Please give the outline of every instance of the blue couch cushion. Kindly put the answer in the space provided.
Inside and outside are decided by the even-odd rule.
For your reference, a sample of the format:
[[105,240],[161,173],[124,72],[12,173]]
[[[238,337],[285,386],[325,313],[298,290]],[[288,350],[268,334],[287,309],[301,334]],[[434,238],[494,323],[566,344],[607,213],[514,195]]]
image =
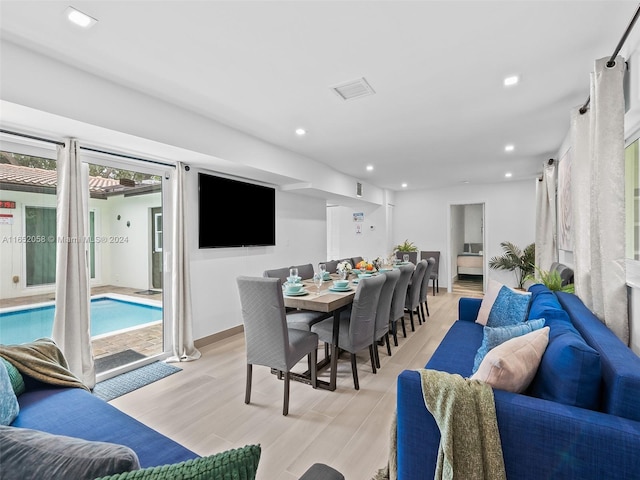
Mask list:
[[562,308],[555,294],[545,286],[541,284],[535,284],[530,287],[528,291],[532,293],[531,302],[528,314],[529,319],[545,318],[546,325],[550,326],[557,321],[564,322],[567,326],[571,327],[572,325],[568,315]]
[[640,358],[632,351],[584,305],[580,298],[573,294],[558,292],[557,297],[560,303],[570,315],[572,321],[587,343],[598,351],[600,355],[602,375],[601,411],[640,422],[640,409],[637,402],[640,397]]
[[459,374],[464,377],[469,377],[472,373],[472,368],[477,348],[480,346],[483,336],[483,326],[474,322],[464,321],[457,320],[451,327],[425,367],[425,368]]
[[179,462],[198,457],[198,455],[158,432],[129,416],[83,389],[77,388],[62,388],[50,387],[26,392],[18,398],[20,406],[20,413],[14,421],[13,426],[39,430],[58,435],[64,435],[88,440],[115,443],[129,447],[137,454],[142,468]]

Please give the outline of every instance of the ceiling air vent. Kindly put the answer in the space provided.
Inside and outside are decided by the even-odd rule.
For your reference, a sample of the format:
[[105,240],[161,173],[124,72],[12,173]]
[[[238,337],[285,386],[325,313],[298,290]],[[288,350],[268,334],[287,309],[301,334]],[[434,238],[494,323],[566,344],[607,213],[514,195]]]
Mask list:
[[359,79],[332,86],[331,89],[340,97],[344,100],[350,100],[374,94],[375,92],[365,79],[364,77]]
[[362,184],[358,182],[357,181],[356,188],[356,196],[358,197],[362,197]]

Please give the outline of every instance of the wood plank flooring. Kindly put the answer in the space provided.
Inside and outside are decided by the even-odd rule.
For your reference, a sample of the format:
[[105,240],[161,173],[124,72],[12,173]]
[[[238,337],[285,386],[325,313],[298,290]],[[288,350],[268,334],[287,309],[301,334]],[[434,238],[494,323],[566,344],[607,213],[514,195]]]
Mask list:
[[[437,295],[428,297],[430,316],[425,324],[419,326],[416,318],[416,331],[411,333],[407,314],[407,339],[399,335],[399,347],[392,347],[392,357],[387,356],[385,347],[380,347],[381,370],[372,375],[368,353],[362,352],[358,357],[359,391],[354,390],[348,354],[344,354],[339,361],[337,391],[318,390],[297,382],[291,382],[289,416],[282,416],[283,384],[265,367],[254,366],[251,405],[244,404],[245,370],[244,336],[240,334],[201,348],[202,358],[196,361],[181,363],[183,371],[116,399],[111,404],[203,456],[250,444],[259,444],[263,447],[256,480],[293,480],[299,478],[308,467],[316,462],[326,463],[341,471],[348,480],[369,480],[386,462],[389,444],[389,430],[396,403],[396,378],[402,370],[423,367],[457,316],[458,295],[441,290]],[[304,360],[296,368],[296,372],[305,370]],[[328,371],[324,370],[319,377],[328,380]],[[319,347],[319,357],[325,350]]]

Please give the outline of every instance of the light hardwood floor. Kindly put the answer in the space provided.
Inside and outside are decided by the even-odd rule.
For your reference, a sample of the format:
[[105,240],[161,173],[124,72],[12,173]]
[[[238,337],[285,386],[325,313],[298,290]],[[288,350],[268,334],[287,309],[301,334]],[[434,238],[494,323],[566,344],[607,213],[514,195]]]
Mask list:
[[[294,480],[315,462],[326,463],[341,471],[348,480],[369,480],[386,462],[389,445],[389,430],[396,402],[396,378],[403,369],[423,368],[456,317],[459,296],[441,289],[439,294],[428,297],[430,312],[427,322],[411,332],[406,314],[407,338],[399,337],[399,347],[392,347],[392,357],[387,356],[385,347],[380,347],[381,368],[376,375],[372,374],[368,354],[364,352],[358,356],[359,391],[354,390],[348,354],[343,354],[339,362],[337,390],[333,392],[317,389],[292,381],[289,414],[286,418],[282,414],[283,384],[265,367],[254,367],[251,405],[244,404],[245,370],[244,336],[240,334],[202,348],[202,359],[180,364],[183,371],[111,401],[113,405],[203,456],[249,444],[259,444],[263,448],[256,480]],[[324,370],[319,378],[328,379],[328,371]],[[301,362],[296,371],[304,370],[305,364]]]

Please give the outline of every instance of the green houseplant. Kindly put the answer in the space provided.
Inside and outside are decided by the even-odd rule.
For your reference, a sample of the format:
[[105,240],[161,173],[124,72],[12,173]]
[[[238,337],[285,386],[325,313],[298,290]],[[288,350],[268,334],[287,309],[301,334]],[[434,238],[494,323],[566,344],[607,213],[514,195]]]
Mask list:
[[394,247],[394,250],[400,252],[414,252],[418,251],[418,247],[412,242],[409,242],[407,238],[403,243],[398,245]]
[[536,265],[535,269],[536,275],[531,274],[524,280],[529,280],[543,284],[552,291],[560,291],[570,293],[575,293],[574,283],[568,284],[562,287],[562,279],[558,271],[549,271],[541,270]]
[[489,261],[489,267],[498,270],[505,270],[514,272],[518,284],[518,288],[523,289],[524,281],[530,276],[534,274],[535,270],[535,244],[533,243],[522,249],[510,242],[505,241],[500,244],[504,252],[502,256],[494,256]]

